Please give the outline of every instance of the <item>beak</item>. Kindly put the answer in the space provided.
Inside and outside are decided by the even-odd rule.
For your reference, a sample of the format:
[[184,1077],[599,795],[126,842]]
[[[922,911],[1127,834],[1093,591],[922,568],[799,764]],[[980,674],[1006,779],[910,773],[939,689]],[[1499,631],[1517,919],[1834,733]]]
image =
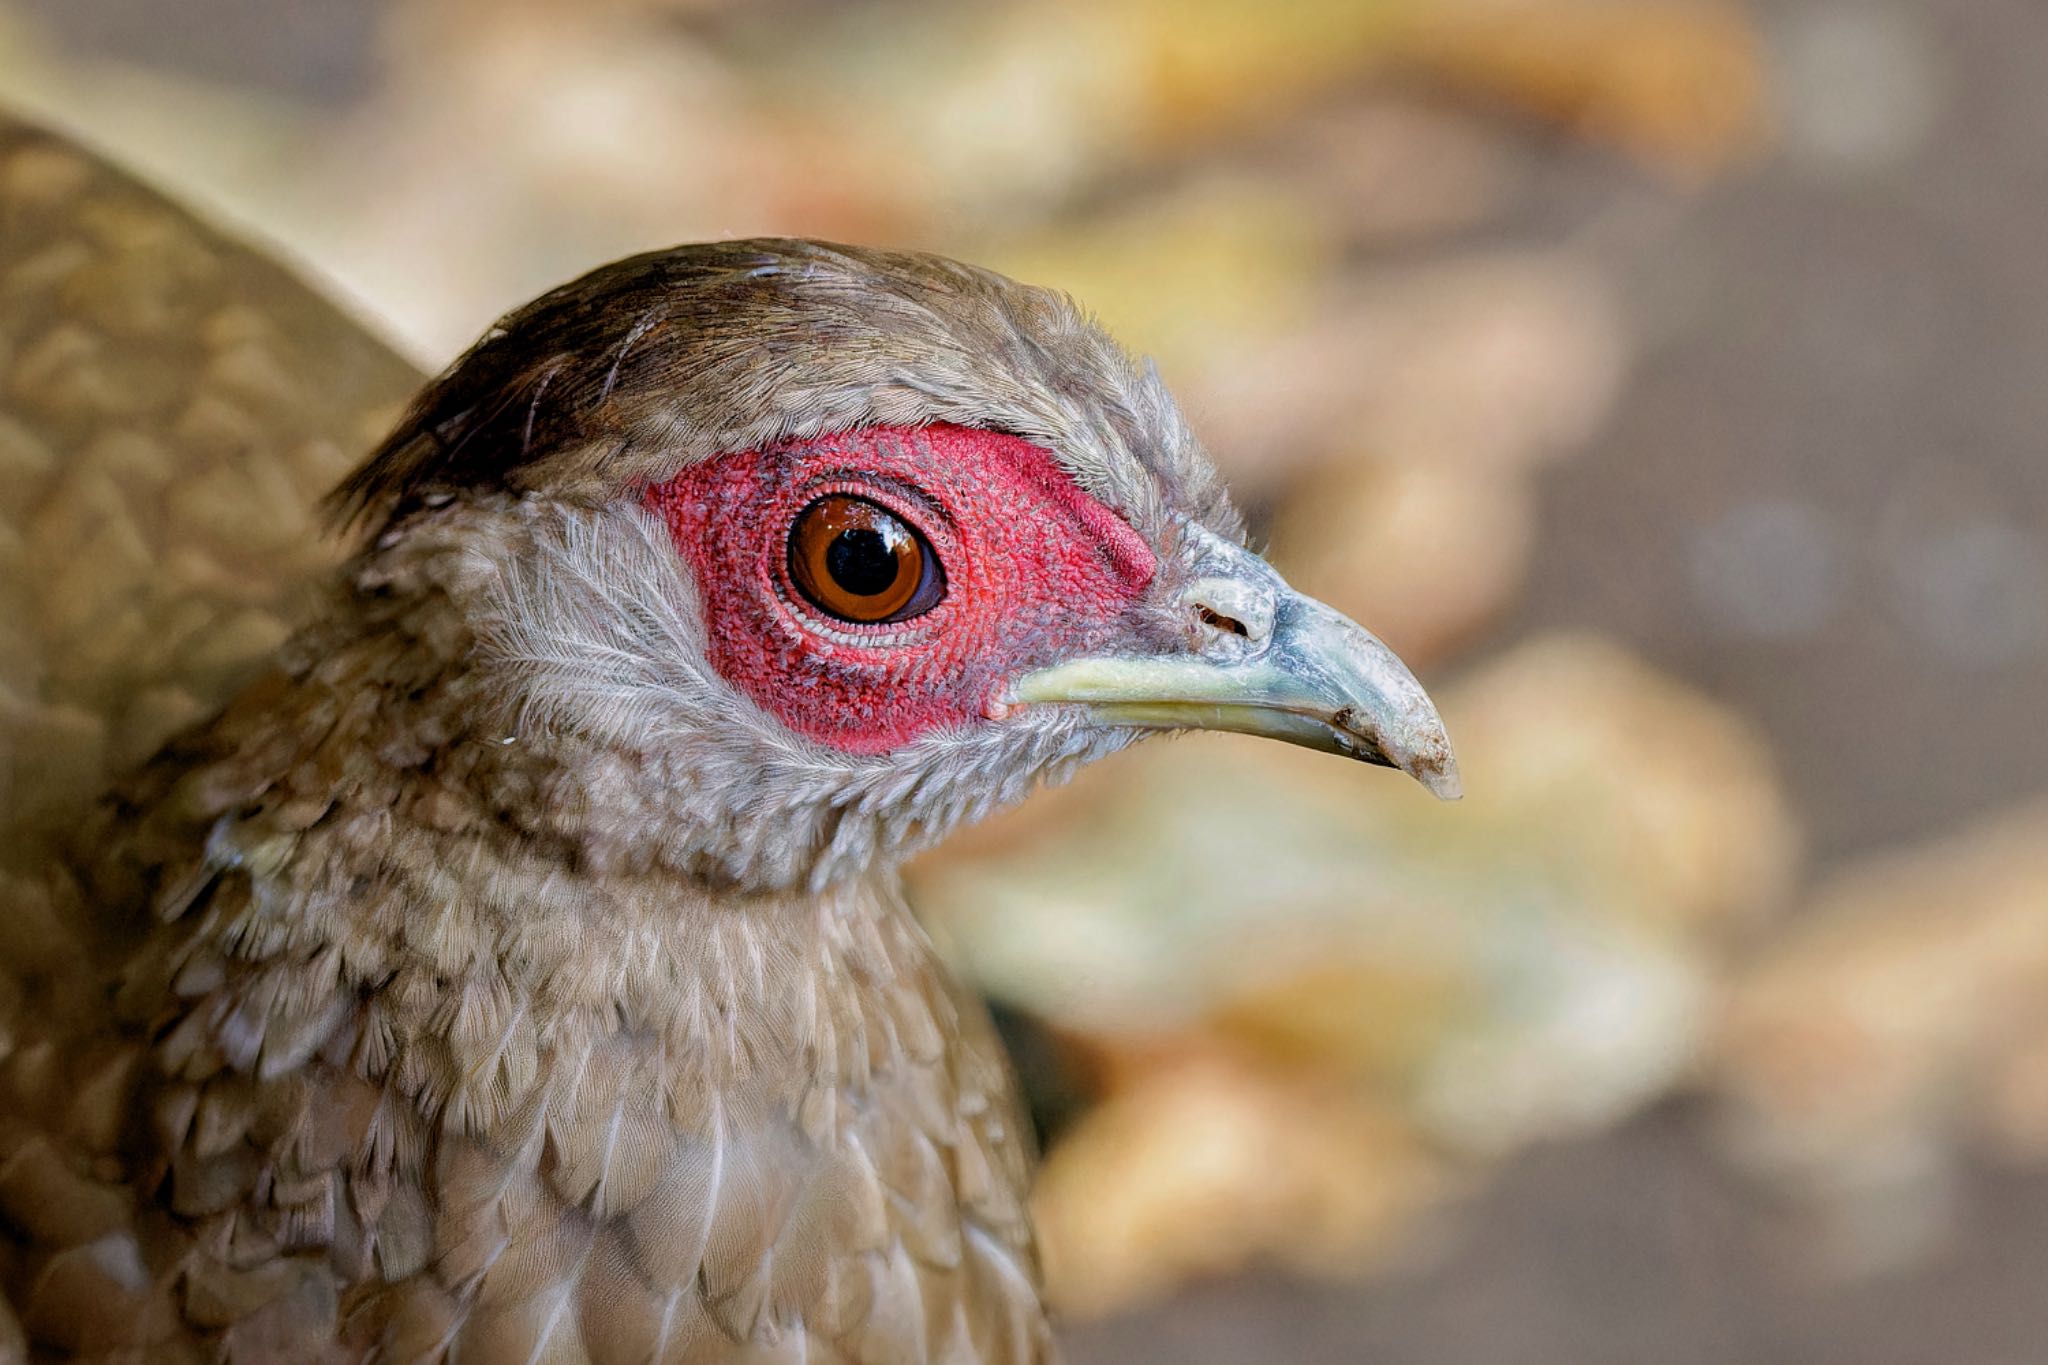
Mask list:
[[1204,621],[1202,644],[1187,652],[1153,656],[1100,655],[1075,659],[1024,675],[1011,690],[1016,703],[1080,705],[1105,724],[1151,729],[1217,730],[1259,735],[1402,770],[1443,799],[1457,799],[1461,790],[1454,752],[1436,708],[1412,673],[1382,641],[1337,611],[1288,587],[1263,559],[1198,529],[1204,552],[1201,575],[1183,595],[1183,606]]

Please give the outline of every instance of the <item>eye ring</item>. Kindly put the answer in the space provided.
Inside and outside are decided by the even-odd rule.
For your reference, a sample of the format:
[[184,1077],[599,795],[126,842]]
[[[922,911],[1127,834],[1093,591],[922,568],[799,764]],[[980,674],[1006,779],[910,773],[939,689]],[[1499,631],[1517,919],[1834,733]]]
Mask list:
[[946,580],[942,565],[927,539],[912,524],[877,502],[848,493],[831,493],[811,501],[793,519],[788,538],[787,563],[790,580],[807,603],[834,620],[860,625],[893,624],[926,614],[945,598]]

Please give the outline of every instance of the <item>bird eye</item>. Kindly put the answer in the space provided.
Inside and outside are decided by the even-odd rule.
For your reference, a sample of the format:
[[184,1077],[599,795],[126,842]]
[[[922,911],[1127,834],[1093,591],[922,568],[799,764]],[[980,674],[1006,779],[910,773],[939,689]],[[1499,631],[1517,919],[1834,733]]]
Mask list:
[[945,577],[936,555],[916,530],[882,506],[855,496],[836,494],[813,500],[796,518],[789,537],[789,573],[795,585],[810,603],[834,618],[861,624],[896,622],[919,616],[936,606],[945,596]]

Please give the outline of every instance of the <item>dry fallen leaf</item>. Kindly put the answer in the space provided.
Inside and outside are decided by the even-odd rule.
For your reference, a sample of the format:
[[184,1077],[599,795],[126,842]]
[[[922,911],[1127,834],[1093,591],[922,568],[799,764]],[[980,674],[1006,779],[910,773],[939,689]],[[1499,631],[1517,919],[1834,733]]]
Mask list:
[[1402,56],[1448,87],[1529,111],[1590,138],[1612,143],[1683,180],[1702,179],[1759,150],[1765,131],[1763,58],[1759,38],[1745,11],[1731,0],[1439,0],[1416,6],[1399,46]]
[[1411,1222],[1445,1188],[1446,1173],[1396,1116],[1340,1086],[1210,1052],[1157,1067],[1086,1116],[1052,1154],[1037,1182],[1033,1203],[1053,1301],[1064,1314],[1089,1317],[1157,1296],[1189,1277],[1220,1274],[1259,1261],[1279,1262],[1313,1274],[1344,1273],[1383,1261]]
[[1361,458],[1348,463],[1334,461],[1305,475],[1281,504],[1270,532],[1269,557],[1295,587],[1364,622],[1414,667],[1429,667],[1469,641],[1512,602],[1524,576],[1535,532],[1532,491],[1521,477],[1454,461],[1384,461]]
[[[1945,1193],[1944,1178],[1960,1146],[1981,1132],[2019,1159],[2048,1157],[2048,805],[1998,813],[1935,843],[1876,855],[1831,877],[1733,986],[1707,1080],[1724,1102],[1725,1131],[1741,1160],[1807,1199],[1834,1225],[1826,1255],[1851,1269],[1889,1265],[1920,1250]],[[1878,1245],[1861,1233],[1870,1227],[1903,1229],[1897,1243]]]

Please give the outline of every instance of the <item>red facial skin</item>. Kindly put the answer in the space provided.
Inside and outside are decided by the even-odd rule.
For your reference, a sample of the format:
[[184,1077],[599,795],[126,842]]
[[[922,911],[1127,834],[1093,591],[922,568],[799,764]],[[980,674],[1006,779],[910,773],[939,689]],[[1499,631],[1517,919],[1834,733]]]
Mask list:
[[[713,668],[794,731],[848,753],[884,753],[933,730],[969,725],[999,713],[1001,690],[1024,671],[1128,637],[1128,609],[1152,581],[1157,563],[1149,546],[1123,519],[1080,489],[1047,451],[1012,435],[936,424],[918,428],[873,428],[728,455],[696,465],[644,492],[643,503],[665,521],[699,588]],[[828,493],[851,493],[882,505],[921,533],[946,573],[946,595],[935,608],[911,620],[862,626],[831,617],[803,598],[788,573],[788,538],[799,511]]]

